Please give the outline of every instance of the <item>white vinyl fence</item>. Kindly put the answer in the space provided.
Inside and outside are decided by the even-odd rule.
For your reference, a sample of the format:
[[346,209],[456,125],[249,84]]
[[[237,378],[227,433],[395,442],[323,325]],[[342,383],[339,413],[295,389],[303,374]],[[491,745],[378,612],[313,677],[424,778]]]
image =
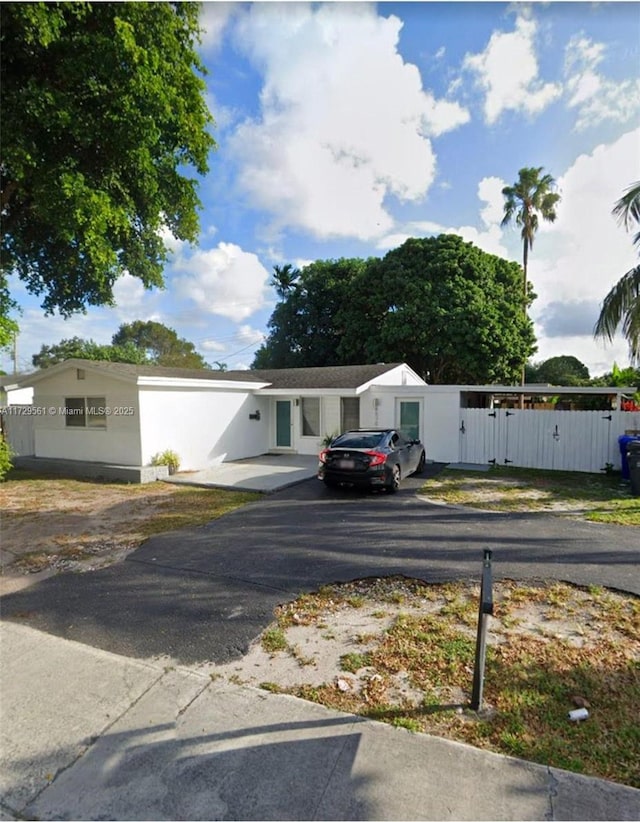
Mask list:
[[2,432],[4,435],[13,455],[18,456],[34,456],[35,450],[34,417],[30,415],[20,415],[20,409],[30,409],[31,406],[12,405],[7,408],[2,416]]
[[640,431],[640,412],[604,411],[576,411],[460,409],[459,460],[465,463],[508,465],[533,468],[591,472],[600,472],[610,465],[616,470],[622,468],[618,437],[630,429]]

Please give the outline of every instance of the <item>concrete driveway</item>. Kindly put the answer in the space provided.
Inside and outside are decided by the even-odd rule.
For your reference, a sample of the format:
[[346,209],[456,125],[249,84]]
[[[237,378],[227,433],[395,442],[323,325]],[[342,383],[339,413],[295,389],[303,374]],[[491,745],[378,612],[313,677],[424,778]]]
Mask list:
[[416,496],[425,478],[407,478],[396,495],[330,491],[314,479],[271,495],[202,527],[155,536],[120,564],[86,574],[62,574],[2,598],[2,618],[123,655],[140,658],[167,656],[183,664],[227,661],[245,653],[250,643],[272,619],[274,607],[322,584],[371,576],[402,574],[433,582],[464,578],[479,578],[483,548],[493,548],[495,578],[567,580],[581,585],[596,584],[640,594],[637,529],[577,521],[541,514],[499,514],[431,504]]
[[172,476],[167,481],[175,484],[225,488],[234,490],[255,491],[269,493],[288,487],[316,476],[319,458],[315,455],[285,454],[265,454],[257,457],[225,462],[204,470],[189,472],[182,472]]

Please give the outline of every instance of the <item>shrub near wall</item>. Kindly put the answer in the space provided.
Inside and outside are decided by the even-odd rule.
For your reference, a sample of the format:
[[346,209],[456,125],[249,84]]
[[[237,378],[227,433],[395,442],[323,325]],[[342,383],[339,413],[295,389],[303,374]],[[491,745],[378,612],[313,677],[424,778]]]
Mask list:
[[11,450],[3,435],[0,434],[0,481],[4,481],[7,474],[12,467],[11,456]]

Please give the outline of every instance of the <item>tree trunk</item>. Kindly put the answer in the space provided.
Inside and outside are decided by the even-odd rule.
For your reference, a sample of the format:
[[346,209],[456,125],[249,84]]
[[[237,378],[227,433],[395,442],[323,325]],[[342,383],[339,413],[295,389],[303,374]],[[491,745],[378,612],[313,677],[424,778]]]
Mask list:
[[[528,255],[529,247],[527,238],[525,236],[523,251],[523,309],[525,320],[527,319],[527,277]],[[525,382],[525,371],[526,363],[523,362],[521,373],[521,386],[524,386]],[[520,394],[519,408],[524,410],[524,393]]]

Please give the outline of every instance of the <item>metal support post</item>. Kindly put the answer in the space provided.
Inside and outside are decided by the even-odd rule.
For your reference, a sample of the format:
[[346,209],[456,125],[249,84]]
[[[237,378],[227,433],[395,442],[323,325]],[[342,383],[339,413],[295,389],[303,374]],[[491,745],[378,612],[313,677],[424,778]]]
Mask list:
[[477,636],[471,704],[471,709],[477,711],[481,708],[483,693],[486,653],[486,636],[488,617],[493,614],[492,567],[492,551],[485,548],[484,553],[479,609]]

